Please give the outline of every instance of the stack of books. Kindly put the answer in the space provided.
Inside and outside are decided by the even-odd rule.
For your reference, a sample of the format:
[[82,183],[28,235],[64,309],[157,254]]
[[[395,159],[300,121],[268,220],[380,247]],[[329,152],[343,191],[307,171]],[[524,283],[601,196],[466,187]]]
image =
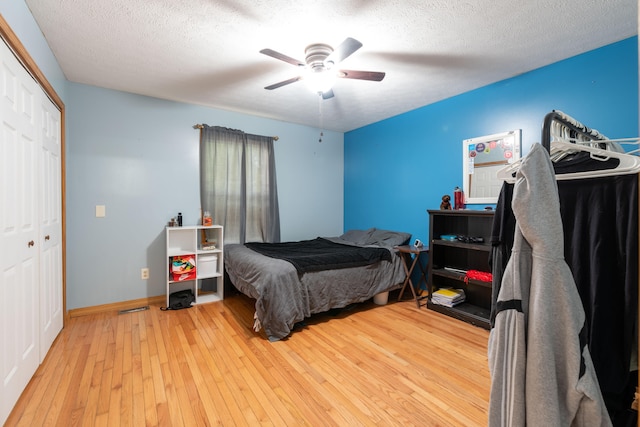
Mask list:
[[431,300],[434,304],[443,305],[443,306],[452,307],[465,301],[465,294],[463,289],[442,288],[432,293]]

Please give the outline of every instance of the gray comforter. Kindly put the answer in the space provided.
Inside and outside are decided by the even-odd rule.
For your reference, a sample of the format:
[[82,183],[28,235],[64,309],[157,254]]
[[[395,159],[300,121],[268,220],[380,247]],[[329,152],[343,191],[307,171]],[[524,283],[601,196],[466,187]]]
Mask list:
[[[405,278],[402,260],[393,246],[404,243],[411,237],[407,234],[371,229],[358,232],[349,232],[339,237],[330,239],[345,244],[371,246],[373,241],[391,252],[391,261],[381,261],[367,266],[310,272],[299,275],[294,266],[286,261],[262,255],[242,245],[234,244],[225,245],[225,266],[231,280],[236,288],[246,295],[256,300],[255,306],[256,330],[261,326],[270,340],[275,341],[287,337],[295,324],[314,314],[368,300],[378,293],[388,291],[399,287]],[[362,233],[366,233],[368,237],[364,240]]]

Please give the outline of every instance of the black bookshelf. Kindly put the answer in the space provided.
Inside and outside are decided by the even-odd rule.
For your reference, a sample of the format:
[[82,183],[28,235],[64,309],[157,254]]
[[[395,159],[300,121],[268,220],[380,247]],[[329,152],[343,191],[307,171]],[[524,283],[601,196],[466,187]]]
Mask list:
[[[490,328],[491,293],[492,283],[488,282],[466,278],[466,271],[473,270],[489,272],[490,237],[493,220],[493,211],[459,210],[429,210],[429,220],[430,242],[428,273],[428,284],[429,296],[427,302],[427,307],[433,310],[486,329]],[[453,307],[435,304],[431,299],[432,293],[441,288],[448,288],[465,289],[466,301]],[[440,236],[462,236],[480,238],[481,242],[465,242],[457,240],[445,240]]]

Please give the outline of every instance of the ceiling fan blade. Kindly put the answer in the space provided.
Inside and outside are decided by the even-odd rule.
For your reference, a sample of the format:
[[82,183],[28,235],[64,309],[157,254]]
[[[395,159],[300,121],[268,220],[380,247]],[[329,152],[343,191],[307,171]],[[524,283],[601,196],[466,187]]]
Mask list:
[[352,70],[340,70],[338,73],[338,77],[342,78],[353,79],[367,80],[374,81],[381,81],[385,77],[386,73],[382,72],[364,71]]
[[261,53],[283,61],[297,66],[305,66],[305,64],[300,61],[283,54],[278,52],[271,49],[264,49],[259,52]]
[[330,63],[337,64],[341,62],[356,51],[361,47],[362,47],[362,43],[352,38],[347,38],[325,59],[325,63]]
[[334,93],[332,89],[329,89],[329,90],[322,93],[322,98],[326,100],[326,99],[330,99],[330,98],[334,97]]
[[301,78],[300,76],[296,76],[287,80],[282,81],[271,85],[266,87],[265,88],[265,89],[270,90],[276,89],[283,86],[299,81]]

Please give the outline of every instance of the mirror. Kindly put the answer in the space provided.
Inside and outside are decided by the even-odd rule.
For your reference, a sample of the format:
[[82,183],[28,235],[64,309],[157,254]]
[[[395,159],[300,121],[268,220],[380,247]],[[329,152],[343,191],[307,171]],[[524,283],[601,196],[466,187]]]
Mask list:
[[463,140],[463,188],[465,200],[465,204],[497,203],[503,181],[497,178],[497,171],[506,165],[519,159],[521,146],[521,129],[497,134]]

